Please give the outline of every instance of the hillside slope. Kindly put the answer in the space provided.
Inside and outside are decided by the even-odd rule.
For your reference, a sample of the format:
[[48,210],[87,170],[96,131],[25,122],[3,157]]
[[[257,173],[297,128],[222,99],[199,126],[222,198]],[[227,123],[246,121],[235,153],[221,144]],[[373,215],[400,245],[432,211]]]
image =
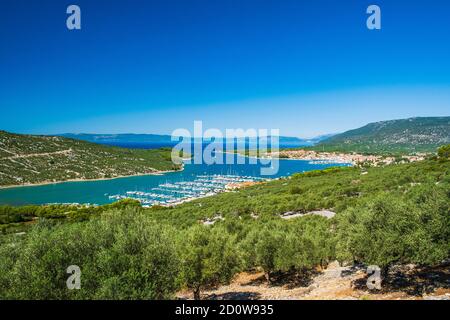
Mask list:
[[[365,168],[333,168],[303,173],[188,202],[175,207],[160,207],[142,208],[138,201],[126,200],[102,206],[57,205],[14,207],[0,205],[0,299],[172,299],[176,295],[183,300],[195,296],[213,299],[448,299],[448,252],[450,236],[448,205],[450,161],[446,152],[439,152],[439,156],[418,162]],[[65,282],[67,263],[74,260],[83,266],[84,281],[93,284],[82,290],[68,290]],[[381,292],[368,291],[366,267],[370,265],[377,265],[385,271]],[[309,214],[313,211],[325,209],[336,212],[332,218]],[[286,213],[297,213],[295,218],[286,219]],[[119,283],[113,290],[109,289],[111,283]],[[214,276],[204,277],[211,269]]]
[[137,150],[103,146],[87,142],[58,137],[13,134],[0,130],[0,186],[21,185],[64,181],[78,179],[89,179],[110,178],[122,176],[151,173],[164,170],[179,169],[179,166],[172,163],[169,149],[159,150]]
[[323,141],[313,148],[322,151],[336,151],[351,152],[374,153],[403,153],[426,152],[434,152],[437,147],[450,143],[450,117],[424,117],[422,118],[413,118],[397,120],[383,121],[369,124],[363,127],[345,132],[334,136]]

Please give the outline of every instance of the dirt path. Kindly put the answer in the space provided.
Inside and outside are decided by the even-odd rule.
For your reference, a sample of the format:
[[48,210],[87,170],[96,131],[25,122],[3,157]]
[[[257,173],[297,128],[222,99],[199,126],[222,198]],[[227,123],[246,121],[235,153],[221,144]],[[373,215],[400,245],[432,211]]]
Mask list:
[[10,160],[14,159],[25,158],[41,156],[47,156],[63,154],[70,154],[72,151],[72,149],[68,149],[66,150],[57,151],[53,152],[43,153],[25,154],[14,154],[13,156],[5,157],[1,158],[1,160]]
[[[434,289],[434,291],[423,295],[412,294],[409,287],[395,289],[383,290],[381,292],[371,291],[366,287],[366,271],[360,268],[340,267],[337,263],[333,263],[325,270],[314,274],[300,281],[294,278],[287,279],[284,277],[271,285],[267,285],[262,272],[248,273],[245,272],[240,274],[233,280],[231,284],[213,289],[204,291],[202,297],[204,299],[227,300],[335,300],[404,300],[429,299],[439,299],[450,300],[450,287],[446,285]],[[185,291],[178,293],[177,297],[181,299],[192,299],[192,293]]]
[[14,154],[14,153],[8,150],[1,147],[0,146],[0,150],[10,154]]

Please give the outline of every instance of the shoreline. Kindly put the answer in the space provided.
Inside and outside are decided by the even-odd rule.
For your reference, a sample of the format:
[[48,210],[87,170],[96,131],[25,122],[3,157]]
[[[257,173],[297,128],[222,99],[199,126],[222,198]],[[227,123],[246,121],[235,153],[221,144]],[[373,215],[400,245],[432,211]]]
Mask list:
[[[233,153],[245,157],[261,159],[295,160],[299,160],[315,162],[322,162],[324,161],[339,164],[348,164],[352,166],[360,165],[366,163],[376,166],[383,165],[387,165],[396,163],[395,157],[391,156],[375,155],[377,154],[367,155],[358,153],[334,152],[323,152],[311,150],[298,149],[296,150],[280,150],[276,152],[265,153],[264,155],[244,154],[238,151]],[[410,162],[421,161],[425,159],[425,155],[421,154],[419,155],[405,155],[401,156],[401,161],[408,161]]]
[[142,173],[130,175],[125,175],[108,178],[83,179],[72,179],[61,181],[51,182],[29,183],[30,184],[14,185],[0,186],[0,191],[3,190],[17,188],[33,187],[49,185],[55,184],[59,184],[73,182],[87,182],[102,181],[120,179],[132,177],[146,176],[153,175],[163,175],[168,173],[172,173],[179,172],[184,170],[184,163],[180,170],[165,170],[157,171],[150,173]]
[[262,156],[260,155],[255,155],[245,154],[238,152],[224,152],[222,153],[229,154],[233,154],[241,156],[248,158],[258,159],[259,160],[264,159],[262,160],[272,159],[283,160],[304,161],[329,161],[333,163],[340,164],[348,164],[353,166],[356,164],[352,161],[347,161],[339,158],[324,158],[319,156],[313,157],[292,157],[284,158],[286,157],[281,157],[271,154],[266,154]]

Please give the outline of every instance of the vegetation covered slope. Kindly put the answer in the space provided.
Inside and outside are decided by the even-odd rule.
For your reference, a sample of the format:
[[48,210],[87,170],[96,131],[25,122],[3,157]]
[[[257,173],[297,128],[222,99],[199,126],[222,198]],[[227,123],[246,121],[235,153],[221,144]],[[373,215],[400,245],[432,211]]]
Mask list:
[[173,208],[154,208],[153,216],[160,221],[166,221],[179,224],[192,224],[199,220],[221,215],[225,218],[236,218],[249,219],[253,216],[272,218],[287,212],[307,213],[311,211],[325,209],[330,210],[338,214],[362,202],[369,201],[381,195],[389,194],[400,201],[409,194],[423,191],[437,187],[442,188],[450,198],[450,161],[427,160],[418,162],[366,168],[348,167],[333,168],[296,174],[290,177],[276,180],[248,187],[235,192],[224,193],[190,202]]
[[382,153],[404,153],[427,152],[434,152],[438,146],[450,143],[450,117],[421,117],[407,119],[384,121],[371,123],[363,127],[345,132],[334,136],[321,142],[314,147],[315,150],[322,151],[339,151],[348,152],[371,153],[377,154]]
[[[450,257],[450,171],[449,146],[440,148],[438,155],[425,161],[369,168],[338,168],[309,172],[198,200],[171,208],[154,207],[144,210],[137,201],[126,200],[110,205],[97,207],[57,206],[0,207],[0,224],[4,233],[0,238],[0,299],[172,299],[177,290],[189,288],[197,299],[204,288],[229,282],[237,272],[259,269],[265,272],[267,282],[294,273],[299,280],[336,258],[339,262],[377,265],[383,269],[384,283],[390,283],[388,270],[391,266],[411,263],[426,266],[437,266]],[[66,286],[67,275],[66,270],[69,265],[78,265],[82,272],[81,290],[68,290]],[[307,212],[318,209],[334,210],[337,214],[331,220],[314,214],[287,220],[279,216],[286,211]],[[202,220],[219,215],[223,217],[211,225],[203,225]],[[25,233],[14,234],[23,224]]]
[[174,165],[171,160],[170,149],[146,150],[128,149],[104,146],[82,141],[74,140],[61,137],[25,135],[16,134],[0,131],[0,186],[56,182],[77,179],[89,179],[108,178],[138,174],[152,173],[157,171],[179,169],[179,165]]

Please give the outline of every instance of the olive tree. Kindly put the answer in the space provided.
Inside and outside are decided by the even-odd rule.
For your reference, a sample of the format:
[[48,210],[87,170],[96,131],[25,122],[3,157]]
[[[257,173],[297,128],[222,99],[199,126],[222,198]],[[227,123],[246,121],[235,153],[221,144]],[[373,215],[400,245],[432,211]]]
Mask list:
[[241,263],[234,236],[230,235],[225,228],[199,225],[190,228],[179,236],[180,246],[180,255],[182,259],[182,278],[185,285],[193,291],[194,299],[199,300],[201,297],[201,291],[203,287],[211,285],[216,285],[229,282],[239,269]]
[[[347,260],[351,257],[355,261],[377,265],[382,268],[384,275],[391,264],[415,263],[420,264],[432,264],[437,263],[448,256],[449,248],[449,228],[448,201],[444,192],[432,186],[428,186],[410,198],[400,197],[384,194],[364,202],[355,207],[348,209],[338,216],[337,235],[337,248],[339,260]],[[427,196],[423,196],[428,192],[432,192]]]
[[[139,209],[108,212],[99,217],[86,222],[66,224],[55,226],[39,223],[24,239],[4,244],[0,251],[0,284],[4,285],[1,295],[6,298],[17,299],[160,299],[171,298],[178,287],[177,278],[179,271],[179,265],[172,233],[166,226],[154,224]],[[81,286],[79,290],[68,290],[66,282],[69,276],[66,269],[73,264],[81,269]]]

